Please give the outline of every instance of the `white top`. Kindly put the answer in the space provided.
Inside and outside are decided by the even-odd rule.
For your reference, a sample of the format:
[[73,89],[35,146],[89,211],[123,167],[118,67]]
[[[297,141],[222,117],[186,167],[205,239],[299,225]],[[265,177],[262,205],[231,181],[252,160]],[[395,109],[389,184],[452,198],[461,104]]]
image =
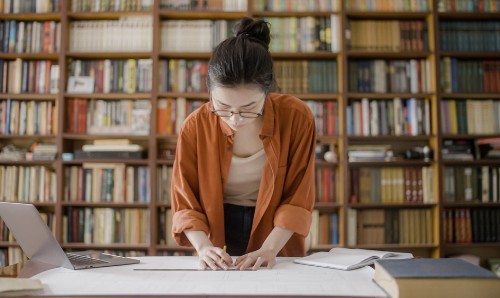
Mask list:
[[263,149],[248,157],[238,157],[233,155],[230,167],[229,174],[224,190],[224,203],[227,203],[242,206],[255,207],[258,195],[260,183],[262,175],[262,169],[266,160],[266,157],[264,149]]

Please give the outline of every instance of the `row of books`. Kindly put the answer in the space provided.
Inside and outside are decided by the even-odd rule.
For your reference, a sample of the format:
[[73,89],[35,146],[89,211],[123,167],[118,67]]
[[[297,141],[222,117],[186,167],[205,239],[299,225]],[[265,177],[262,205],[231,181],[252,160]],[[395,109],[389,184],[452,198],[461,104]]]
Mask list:
[[313,114],[315,119],[316,129],[317,136],[335,136],[339,135],[339,116],[338,105],[339,105],[337,101],[314,101],[306,100],[305,102],[309,107]]
[[17,264],[23,261],[27,261],[28,259],[24,254],[20,247],[8,247],[0,249],[0,267],[3,267],[15,264]]
[[125,11],[151,11],[153,6],[153,0],[102,0],[98,1],[86,0],[71,0],[71,12],[102,12]]
[[151,102],[148,100],[130,100],[126,99],[120,100],[101,100],[91,99],[71,98],[67,100],[67,111],[66,126],[67,132],[77,134],[90,134],[97,135],[99,134],[148,135],[150,131]]
[[496,52],[500,51],[500,22],[496,21],[484,21],[480,22],[474,21],[465,22],[461,21],[441,21],[439,27],[439,35],[440,49],[443,51],[451,51],[470,52],[474,51],[479,52]]
[[345,9],[348,11],[382,11],[405,12],[425,12],[430,10],[428,0],[345,0]]
[[0,52],[9,53],[57,53],[60,51],[61,29],[61,23],[53,21],[37,22],[27,22],[14,20],[6,21],[0,21]]
[[413,136],[420,135],[431,135],[431,119],[430,102],[426,99],[418,99],[414,98],[406,99],[396,98],[392,100],[370,100],[366,97],[361,100],[353,100],[349,101],[346,112],[347,116],[347,135],[366,136],[391,135],[399,136],[404,135],[409,135]]
[[291,61],[279,60],[274,62],[273,68],[276,76],[276,80],[280,89],[280,92],[293,94],[302,93],[334,93],[338,91],[338,73],[336,60],[308,60]]
[[68,75],[73,77],[88,76],[94,78],[94,89],[86,92],[89,93],[107,93],[116,92],[121,93],[150,92],[152,89],[152,70],[153,66],[152,59],[115,59],[93,60],[83,60],[75,59],[70,61],[68,71]]
[[123,17],[118,20],[83,21],[73,22],[70,23],[70,33],[69,50],[73,52],[149,52],[152,50],[153,34],[153,20],[151,16],[136,16],[132,17]]
[[0,60],[0,92],[5,93],[36,93],[57,94],[59,90],[59,65],[56,64],[56,61],[44,60],[23,60],[19,58],[13,60]]
[[149,202],[151,197],[150,188],[150,179],[149,168],[145,166],[128,166],[122,163],[83,163],[83,166],[72,166],[65,168],[65,174],[64,195],[65,201],[72,202],[91,202],[120,203]]
[[468,93],[496,93],[500,92],[500,60],[465,60],[454,58],[446,57],[440,60],[440,65],[442,72],[440,79],[440,84],[443,91],[449,93],[453,92]]
[[346,23],[347,28],[346,41],[348,49],[355,50],[384,51],[425,51],[429,50],[428,43],[427,22],[418,20],[410,21],[386,20],[351,20]]
[[173,169],[172,166],[163,165],[158,167],[157,168],[157,176],[156,174],[157,181],[156,186],[157,184],[157,202],[164,204],[171,204],[171,189],[172,173]]
[[63,236],[62,243],[104,244],[123,243],[126,244],[146,244],[150,243],[150,213],[148,209],[128,208],[77,208],[69,207],[64,211],[63,222]]
[[444,241],[446,243],[496,243],[500,242],[500,208],[451,208],[443,210],[442,216]]
[[174,99],[175,98],[160,99],[158,100],[157,119],[157,130],[158,134],[174,134],[179,133],[182,124],[187,116],[194,111],[200,107],[206,101],[198,100],[191,100],[181,97],[179,97]]
[[387,60],[378,59],[374,60],[349,60],[348,65],[349,92],[366,92],[385,93],[389,92],[400,93],[425,93],[432,92],[431,85],[431,66],[429,60],[422,59],[418,60],[414,59],[408,60]]
[[14,166],[0,165],[0,185],[2,186],[0,189],[0,201],[7,201],[33,203],[55,202],[57,197],[57,178],[54,170],[43,166]]
[[448,166],[444,168],[444,198],[445,202],[481,202],[485,203],[492,202],[500,202],[500,180],[499,167],[492,166],[466,167],[459,166],[455,167]]
[[51,101],[18,100],[7,99],[0,101],[0,135],[55,135],[57,128],[57,114],[55,102]]
[[460,100],[444,100],[440,102],[441,106],[441,125],[442,133],[447,134],[493,134],[500,133],[500,101],[496,100],[482,100],[474,99]]
[[172,209],[167,207],[160,207],[158,211],[158,244],[163,245],[174,246],[178,246],[174,239],[172,233],[172,222],[173,218],[172,213]]
[[348,245],[352,246],[359,245],[401,244],[405,245],[412,244],[430,244],[434,243],[433,223],[433,211],[429,208],[423,209],[401,209],[397,210],[389,209],[359,210],[349,209],[348,214]]
[[339,245],[339,226],[338,213],[321,213],[315,208],[312,213],[312,219],[310,231],[311,235],[311,249],[317,247],[320,245]]
[[315,184],[316,198],[316,202],[325,203],[334,203],[338,201],[337,199],[338,195],[337,193],[338,189],[338,177],[335,169],[321,167],[317,167],[315,171]]
[[319,51],[336,52],[340,51],[340,29],[339,16],[334,14],[328,17],[266,17],[265,20],[271,24],[271,35],[273,39],[269,49],[273,53],[286,52],[296,53],[299,52],[315,52]]
[[439,0],[438,5],[438,11],[441,12],[498,12],[500,9],[500,0]]
[[247,0],[160,0],[160,9],[172,10],[205,11],[209,11],[213,10],[218,11],[245,11],[248,9],[248,5]]
[[339,11],[341,2],[341,0],[311,0],[307,1],[295,0],[284,0],[280,1],[274,0],[253,0],[254,9],[258,11],[297,12],[310,12],[314,11],[329,12],[334,12]]
[[4,0],[0,2],[0,12],[5,14],[14,13],[44,13],[59,12],[61,7],[61,0],[25,0],[21,1],[17,0]]
[[162,51],[173,52],[210,52],[222,41],[229,37],[233,26],[235,22],[234,20],[168,20],[161,22],[160,29],[161,34],[160,41],[160,47]]
[[167,59],[162,59],[159,63],[159,92],[208,92],[206,84],[206,79],[208,68],[208,61],[206,60]]
[[435,188],[433,184],[434,178],[432,167],[376,167],[368,168],[362,167],[360,168],[352,168],[350,178],[350,196],[349,200],[351,204],[398,204],[405,203],[434,203]]

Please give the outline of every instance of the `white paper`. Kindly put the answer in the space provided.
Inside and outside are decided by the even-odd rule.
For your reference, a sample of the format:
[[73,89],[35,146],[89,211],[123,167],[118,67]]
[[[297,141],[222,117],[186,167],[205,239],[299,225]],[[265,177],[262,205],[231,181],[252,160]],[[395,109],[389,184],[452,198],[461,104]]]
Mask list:
[[312,296],[323,295],[387,297],[387,296],[372,280],[374,273],[372,268],[367,267],[352,271],[342,271],[294,264],[292,258],[278,258],[278,262],[273,269],[262,269],[255,271],[134,271],[133,268],[162,269],[198,269],[198,257],[142,257],[139,264],[83,270],[73,270],[58,268],[41,273],[33,277],[41,280],[44,285],[44,295],[69,295],[73,294],[86,295],[233,295],[301,295]]

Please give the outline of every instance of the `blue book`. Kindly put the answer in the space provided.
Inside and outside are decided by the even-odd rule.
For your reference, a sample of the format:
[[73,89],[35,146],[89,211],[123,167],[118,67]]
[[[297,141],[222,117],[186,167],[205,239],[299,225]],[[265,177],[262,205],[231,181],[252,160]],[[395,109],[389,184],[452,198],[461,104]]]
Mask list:
[[389,260],[377,260],[375,263],[375,270],[374,281],[393,298],[404,297],[424,297],[429,298],[436,297],[452,297],[456,298],[469,297],[475,297],[490,298],[499,297],[500,289],[500,280],[493,272],[467,262],[461,259],[453,258],[432,259],[420,258],[415,259]]

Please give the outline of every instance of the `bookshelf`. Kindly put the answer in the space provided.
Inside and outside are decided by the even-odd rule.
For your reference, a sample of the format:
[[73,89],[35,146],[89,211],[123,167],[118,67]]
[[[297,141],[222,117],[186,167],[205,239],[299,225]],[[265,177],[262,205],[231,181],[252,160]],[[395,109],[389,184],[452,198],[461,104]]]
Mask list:
[[[220,6],[180,10],[167,7],[167,1],[102,1],[99,9],[85,1],[62,1],[51,11],[49,1],[38,1],[41,13],[30,12],[29,7],[10,7],[22,12],[0,10],[0,23],[47,23],[58,29],[51,40],[60,42],[42,51],[9,50],[9,43],[2,39],[1,65],[36,65],[41,60],[57,66],[49,89],[26,91],[1,90],[0,103],[15,102],[18,106],[51,106],[50,130],[10,133],[0,130],[0,146],[12,144],[25,149],[34,141],[56,145],[58,154],[54,160],[0,160],[0,176],[4,180],[7,167],[26,172],[41,166],[53,175],[52,196],[44,196],[34,202],[38,209],[49,214],[51,227],[64,248],[69,250],[100,249],[131,255],[192,254],[193,250],[176,246],[165,233],[170,229],[168,182],[174,155],[177,130],[185,116],[208,99],[203,73],[215,43],[227,36],[233,22],[246,15],[268,20],[276,31],[271,50],[281,91],[305,100],[318,118],[317,201],[314,214],[312,251],[327,250],[335,246],[408,251],[422,257],[439,257],[459,253],[475,253],[484,260],[499,256],[500,234],[493,240],[463,238],[458,230],[470,225],[470,234],[482,235],[477,223],[461,219],[462,213],[489,219],[491,224],[500,218],[498,196],[486,200],[455,201],[447,200],[451,179],[448,168],[486,169],[500,177],[500,161],[492,159],[450,160],[442,155],[447,140],[476,142],[481,139],[500,137],[500,131],[481,131],[487,124],[472,132],[463,129],[458,116],[450,116],[463,102],[476,109],[500,102],[499,90],[488,84],[489,92],[474,89],[473,83],[466,90],[451,71],[463,60],[466,66],[458,66],[477,82],[482,81],[471,73],[483,64],[474,61],[493,61],[487,67],[488,78],[498,75],[499,30],[497,1],[479,1],[491,6],[451,6],[466,1],[446,0],[376,1],[355,0],[307,1],[311,7],[286,6],[293,1],[208,1],[207,5],[228,2],[238,5],[225,10]],[[141,158],[63,159],[61,153],[74,153],[85,145],[108,139],[124,139],[145,149]],[[456,49],[442,41],[447,36],[463,39],[467,34],[452,31],[461,21],[470,24],[475,32],[480,32],[487,21],[488,39],[496,39],[496,47],[480,50]],[[133,22],[145,24],[139,33],[146,43],[127,47],[115,47],[110,52],[105,46],[111,37],[99,31],[100,26],[132,26]],[[113,224],[123,237],[101,239],[85,230],[85,222],[94,216],[120,218]],[[77,188],[111,175],[133,178],[133,189],[124,192],[135,194],[120,200],[118,191],[123,185],[100,180],[102,193],[89,193]],[[95,73],[98,93],[71,92],[67,87],[69,77],[77,73],[87,75]],[[0,260],[19,259],[20,253],[0,224]],[[188,34],[175,34],[187,26],[217,38],[199,43]],[[400,156],[414,147],[432,149],[430,158],[405,159]],[[82,39],[100,39],[96,46],[85,50],[75,45],[75,28],[79,28]],[[357,159],[355,151],[367,146],[378,159]],[[289,38],[305,31],[314,38],[314,27],[323,28],[317,34],[317,40]],[[146,119],[141,123],[128,122],[117,116],[117,110],[129,113],[127,119]],[[123,235],[132,226],[141,232],[131,241]],[[336,153],[336,161],[325,161],[322,157],[329,149]],[[105,125],[92,111],[109,111],[97,113],[114,120]],[[110,72],[127,83],[102,79]],[[363,235],[372,233],[363,226],[374,227],[375,240]],[[142,75],[137,81],[130,78],[130,73]],[[337,3],[334,8],[318,5]],[[87,25],[96,33],[88,35]],[[498,110],[492,119],[500,119]]]

